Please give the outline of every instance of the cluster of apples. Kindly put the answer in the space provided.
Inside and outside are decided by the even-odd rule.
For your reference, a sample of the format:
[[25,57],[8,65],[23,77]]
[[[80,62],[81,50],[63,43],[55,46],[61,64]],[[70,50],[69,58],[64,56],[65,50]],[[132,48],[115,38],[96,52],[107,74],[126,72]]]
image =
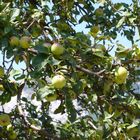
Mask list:
[[[24,36],[19,39],[18,37],[14,36],[13,35],[10,39],[10,45],[14,47],[14,46],[17,47],[15,46],[20,46],[25,49],[28,49],[30,45],[30,37],[26,36]],[[63,75],[57,75],[53,77],[52,80],[52,84],[54,87],[55,88],[60,89],[64,87],[66,83],[66,80]],[[54,43],[51,47],[51,51],[53,55],[58,56],[62,55],[64,52],[64,47],[58,43]]]
[[[54,88],[59,89],[63,88],[66,84],[66,80],[64,76],[62,75],[55,75],[52,79],[52,86],[53,84]],[[58,43],[54,43],[51,47],[51,51],[53,55],[58,56],[62,55],[63,54],[65,50],[63,46]]]
[[6,127],[6,128],[8,132],[8,139],[11,140],[15,140],[17,137],[17,133],[14,131],[10,121],[11,121],[9,115],[5,114],[1,114],[0,117],[0,126],[5,127]]
[[[56,89],[62,89],[66,84],[66,80],[63,74],[62,73],[60,74],[56,74],[53,78],[52,76],[51,83],[52,81],[52,86]],[[63,54],[65,50],[64,48],[60,43],[56,42],[54,43],[52,44],[54,45],[48,44],[50,43],[45,43],[44,46],[47,47],[51,47],[51,52],[54,56],[58,56],[55,58],[58,58]],[[46,96],[47,101],[52,102],[50,101],[55,101],[57,98],[58,96],[55,92],[54,94],[50,94]]]
[[[26,36],[24,36],[19,39],[18,37],[14,36],[13,35],[10,39],[10,42],[9,42],[11,46],[15,47],[19,46],[25,49],[28,49],[30,45],[30,37]],[[64,48],[60,43],[56,42],[52,45],[48,43],[44,43],[46,44],[44,46],[46,47],[51,46],[51,51],[54,56],[57,56],[57,58],[63,54],[65,50]],[[64,76],[59,74],[57,75],[55,75],[52,79],[52,84],[54,88],[59,89],[63,88],[66,84],[66,80]]]
[[9,42],[11,46],[15,47],[20,46],[25,49],[28,49],[30,46],[30,37],[28,36],[24,36],[19,39],[18,37],[14,36],[13,35],[10,39],[10,42]]

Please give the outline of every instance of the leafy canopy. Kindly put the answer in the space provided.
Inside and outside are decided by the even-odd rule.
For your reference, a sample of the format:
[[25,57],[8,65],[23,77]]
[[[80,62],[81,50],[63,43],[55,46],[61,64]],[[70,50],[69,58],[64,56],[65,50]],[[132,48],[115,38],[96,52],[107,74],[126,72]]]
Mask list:
[[[12,139],[31,140],[38,139],[85,140],[118,140],[137,139],[140,135],[140,123],[139,119],[140,113],[140,95],[136,89],[140,74],[139,65],[140,59],[139,38],[135,33],[139,33],[140,9],[138,0],[133,0],[130,5],[124,2],[114,3],[110,0],[20,0],[0,0],[0,49],[2,57],[0,61],[0,102],[2,107],[11,101],[12,97],[16,98],[17,102],[16,106],[8,113],[3,109],[0,113],[5,123],[1,126],[0,137],[3,139]],[[66,121],[62,123],[54,120],[50,113],[50,108],[53,101],[60,102],[53,114],[66,114]],[[62,85],[53,86],[51,79],[57,75],[64,77],[54,82]],[[29,93],[31,97],[24,97],[24,90],[25,86],[29,90],[31,89],[32,93]],[[123,45],[119,40],[118,35],[132,45],[128,48],[127,44]],[[57,46],[58,52],[53,53],[50,48],[54,43],[59,45]],[[120,67],[124,70],[124,77],[121,71],[116,83],[116,74]],[[10,118],[10,127],[8,124],[4,114],[7,114]],[[31,101],[37,100],[40,106]],[[63,50],[58,49],[61,45]]]

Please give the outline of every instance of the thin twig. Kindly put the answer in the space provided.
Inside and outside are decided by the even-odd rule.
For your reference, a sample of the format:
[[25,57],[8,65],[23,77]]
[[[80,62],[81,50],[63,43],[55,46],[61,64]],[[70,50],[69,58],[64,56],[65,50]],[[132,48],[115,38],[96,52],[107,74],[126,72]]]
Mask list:
[[3,68],[7,67],[5,65],[5,50],[3,50]]
[[11,63],[8,69],[7,70],[7,75],[8,75],[12,68],[14,60],[14,57],[11,61]]
[[34,19],[29,25],[26,29],[27,31],[36,21],[36,19]]
[[89,120],[88,119],[88,124],[95,130],[97,130],[97,127]]

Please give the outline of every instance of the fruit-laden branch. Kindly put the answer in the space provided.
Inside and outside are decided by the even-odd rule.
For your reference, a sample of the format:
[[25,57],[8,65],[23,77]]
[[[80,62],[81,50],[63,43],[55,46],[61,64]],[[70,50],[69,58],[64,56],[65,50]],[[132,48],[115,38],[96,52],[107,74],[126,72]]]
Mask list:
[[[79,65],[76,65],[76,69],[85,73],[89,75],[93,75],[91,76],[95,75],[101,77],[101,74],[105,72],[105,69],[102,70],[98,72],[94,72],[89,70],[89,69],[84,68]],[[38,54],[38,52],[36,50],[32,49],[28,49],[29,52],[36,54]]]
[[30,123],[27,118],[21,105],[21,101],[20,103],[21,99],[21,97],[22,91],[25,85],[25,83],[24,83],[22,84],[21,84],[18,91],[17,100],[17,107],[19,114],[21,117],[24,123],[27,127],[33,129],[31,130],[37,131],[41,134],[42,134],[48,138],[51,138],[59,140],[61,139],[55,135],[52,135],[48,133],[48,132],[43,129],[41,129],[41,128],[31,124]]
[[[102,79],[102,77],[101,73],[102,75],[105,71],[105,69],[101,70],[98,72],[94,72],[79,65],[77,65],[75,66],[77,70],[81,71],[89,75],[101,77]],[[131,60],[126,60],[121,62],[121,64],[112,64],[113,67],[116,67],[118,65],[127,65],[131,63],[132,63],[136,62],[134,63],[138,62],[136,63],[140,62],[140,60],[136,59],[129,59]],[[38,54],[37,50],[32,49],[28,49],[28,51],[34,54]]]

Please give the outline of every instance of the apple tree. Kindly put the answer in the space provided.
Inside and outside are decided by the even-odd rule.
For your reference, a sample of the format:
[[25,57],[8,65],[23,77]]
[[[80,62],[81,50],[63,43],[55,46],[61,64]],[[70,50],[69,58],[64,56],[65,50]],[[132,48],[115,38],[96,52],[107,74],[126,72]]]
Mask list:
[[[133,0],[128,3],[125,1],[117,3],[110,0],[0,0],[0,92],[0,138],[3,140],[9,139],[14,140],[33,140],[37,139],[44,140],[118,140],[134,140],[140,138],[140,96],[138,88],[140,71],[139,67],[140,59],[139,37],[140,29],[140,4],[138,0]],[[63,118],[56,121],[50,113],[51,103],[55,109],[52,114],[61,115],[65,114],[65,121],[62,122]],[[15,105],[9,112],[5,111],[5,106],[10,102]],[[26,89],[30,91],[29,96],[24,96]],[[59,105],[55,105],[59,101]]]

